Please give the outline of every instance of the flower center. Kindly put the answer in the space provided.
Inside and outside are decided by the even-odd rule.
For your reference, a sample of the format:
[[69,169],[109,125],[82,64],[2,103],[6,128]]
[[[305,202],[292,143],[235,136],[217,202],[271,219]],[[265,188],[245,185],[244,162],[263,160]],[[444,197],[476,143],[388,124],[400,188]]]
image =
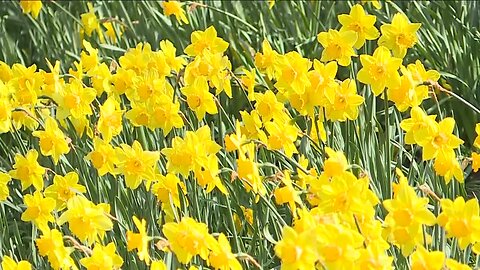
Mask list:
[[135,117],[135,121],[138,122],[136,123],[143,126],[147,126],[149,121],[149,117],[148,114],[144,113],[139,113],[141,114],[138,114],[136,118]]
[[441,147],[444,143],[445,145],[448,139],[444,134],[440,134],[434,137],[434,145],[438,147]]
[[339,246],[335,245],[329,245],[325,247],[324,247],[322,251],[326,261],[335,261],[339,259],[343,252],[342,251],[342,250]]
[[411,47],[412,46],[414,41],[412,36],[411,35],[407,35],[403,33],[400,33],[396,38],[396,44],[399,46],[407,47]]
[[93,151],[91,155],[91,160],[94,167],[98,169],[99,168],[100,168],[105,164],[106,158],[105,156],[97,151]]
[[468,236],[470,234],[470,230],[468,226],[465,221],[466,220],[460,219],[462,220],[456,220],[452,221],[450,226],[451,228],[451,234],[455,237],[459,238]]
[[126,167],[127,171],[131,174],[140,173],[143,171],[143,165],[141,161],[141,160],[135,158],[130,160],[129,160]]
[[403,210],[398,210],[393,213],[393,216],[395,220],[396,224],[397,224],[403,227],[409,226],[412,220],[412,215],[410,211],[406,209],[401,209]]
[[328,47],[332,48],[330,49],[330,53],[331,53],[334,59],[337,59],[341,57],[342,55],[342,48],[340,44],[336,43]]
[[350,25],[350,29],[354,31],[359,33],[363,32],[363,28],[360,23],[356,22],[355,22]]
[[140,86],[139,86],[137,90],[138,95],[141,100],[145,100],[152,96],[152,95],[154,91],[153,86],[149,84],[144,84]]
[[195,109],[199,108],[201,105],[201,99],[199,95],[193,94],[194,95],[189,95],[187,98],[187,102],[190,107],[190,108]]
[[64,100],[66,107],[71,108],[77,108],[80,103],[80,97],[76,95],[71,94],[66,96],[65,96]]
[[383,64],[380,64],[376,65],[374,72],[374,76],[378,79],[378,77],[382,77],[384,75],[386,70]]
[[54,143],[52,139],[47,137],[40,140],[40,146],[43,151],[47,153],[47,152],[51,151],[54,146]]

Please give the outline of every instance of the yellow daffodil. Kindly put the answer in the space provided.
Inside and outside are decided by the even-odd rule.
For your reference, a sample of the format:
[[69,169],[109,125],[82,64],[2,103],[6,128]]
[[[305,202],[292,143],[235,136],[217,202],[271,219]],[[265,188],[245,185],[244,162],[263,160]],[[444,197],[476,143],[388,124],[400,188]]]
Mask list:
[[47,58],[47,65],[49,68],[51,72],[47,73],[46,71],[43,76],[44,78],[44,83],[45,83],[42,87],[42,91],[44,95],[54,98],[55,95],[60,93],[64,88],[65,83],[64,79],[60,77],[60,61],[57,60],[53,66]]
[[97,137],[93,138],[93,150],[87,154],[86,159],[91,161],[94,168],[97,169],[99,175],[102,176],[108,173],[115,174],[115,166],[118,162],[118,157],[116,154],[115,150],[112,145]]
[[151,265],[150,266],[150,270],[167,270],[167,267],[163,261],[152,261]]
[[134,70],[129,69],[125,69],[120,67],[121,68],[117,68],[116,73],[112,75],[111,80],[110,80],[113,86],[111,90],[112,90],[112,94],[116,96],[119,96],[125,93],[125,91],[131,87],[133,83],[133,79],[136,75]]
[[373,93],[377,96],[381,94],[386,87],[396,87],[400,82],[400,77],[398,70],[402,62],[402,60],[398,58],[392,57],[390,51],[386,47],[380,46],[375,51],[372,56],[363,54],[360,58],[363,68],[358,72],[357,77],[360,82],[371,85]]
[[446,263],[445,262],[447,268],[451,270],[470,270],[471,268],[469,265],[458,262],[453,259],[449,258],[447,258]]
[[11,103],[8,98],[0,97],[0,134],[3,133],[9,132],[11,128],[12,120],[12,108]]
[[84,75],[84,70],[83,65],[81,61],[79,62],[75,61],[74,64],[75,69],[71,68],[69,70],[69,74],[73,76],[73,77],[77,79],[82,80]]
[[410,23],[406,15],[402,13],[396,13],[393,18],[391,24],[385,24],[380,27],[380,30],[382,35],[378,41],[379,46],[384,46],[390,49],[395,57],[403,58],[406,54],[408,48],[412,48],[416,43],[418,39],[416,33],[421,26],[421,23]]
[[180,115],[180,103],[176,101],[172,102],[170,97],[167,95],[160,95],[153,98],[147,103],[149,110],[148,110],[150,115],[149,120],[148,127],[152,129],[158,128],[162,129],[164,135],[168,135],[173,128],[180,128],[184,126],[184,123]]
[[51,212],[55,209],[55,200],[51,198],[44,198],[40,191],[36,191],[33,195],[29,194],[24,196],[24,202],[27,208],[22,214],[21,219],[24,221],[32,221],[41,231],[45,231],[49,229],[48,224],[49,222],[53,222],[54,218]]
[[390,86],[387,90],[388,99],[394,102],[399,111],[406,111],[410,107],[416,107],[420,105],[424,99],[428,98],[428,89],[417,86],[417,82],[413,78],[413,74],[401,65],[400,69],[402,73],[398,84]]
[[315,241],[312,241],[311,235],[304,233],[298,233],[292,228],[286,225],[282,230],[282,238],[275,246],[275,254],[281,259],[282,265],[282,269],[315,269],[314,267],[315,263],[318,259],[318,257],[315,246]]
[[97,243],[93,249],[92,253],[90,257],[80,259],[80,264],[84,266],[88,270],[99,270],[118,269],[122,266],[123,260],[120,256],[116,254],[116,249],[115,244],[112,242],[103,247],[100,243]]
[[64,119],[70,115],[76,118],[80,118],[92,114],[91,104],[96,97],[96,93],[95,89],[88,87],[83,87],[83,83],[79,80],[76,79],[65,85],[64,90],[60,93],[56,99],[59,106],[57,112],[57,119]]
[[365,44],[365,40],[374,40],[378,38],[380,34],[378,30],[374,26],[376,19],[375,15],[367,15],[365,11],[361,5],[355,4],[351,9],[349,14],[342,14],[338,15],[338,19],[342,27],[339,31],[346,30],[351,30],[357,32],[358,38],[354,46],[357,49],[361,48]]
[[106,29],[105,34],[113,43],[116,43],[117,41],[117,34],[120,39],[122,37],[124,30],[124,26],[120,24],[119,25],[118,27],[115,27],[113,22],[105,21],[107,22],[103,22],[102,25]]
[[320,262],[328,269],[337,269],[341,268],[350,269],[354,268],[355,262],[360,256],[358,248],[362,246],[363,242],[363,237],[359,234],[357,230],[354,230],[340,224],[323,224],[318,226],[315,232],[318,243],[317,249],[319,254]]
[[[338,213],[347,222],[355,225],[355,220],[361,222],[374,216],[374,208],[379,202],[379,200],[373,192],[368,188],[369,182],[367,178],[361,179],[357,179],[352,173],[348,173],[340,177],[333,178],[331,181],[319,186],[312,184],[311,190],[317,198],[315,204],[320,209],[326,213]],[[356,219],[352,219],[354,215]]]
[[84,40],[82,42],[84,49],[80,54],[80,57],[82,65],[85,69],[87,72],[92,69],[97,65],[98,61],[98,50],[93,48],[91,44],[88,41]]
[[[337,62],[334,61],[324,64],[319,61],[316,58],[313,63],[313,68],[315,69],[309,71],[308,75],[311,86],[307,90],[308,94],[310,95],[309,100],[311,100],[312,105],[325,107],[328,104],[334,102],[336,89],[337,89],[338,85],[335,80],[338,68]],[[313,109],[307,110],[308,114],[312,116]]]
[[95,66],[87,72],[87,76],[89,76],[91,80],[92,86],[96,91],[96,96],[100,96],[105,92],[109,94],[112,92],[111,82],[112,76],[112,75],[109,68],[106,63],[102,63]]
[[430,133],[428,134],[433,134],[435,130],[435,126],[436,122],[435,121],[436,115],[427,115],[420,107],[414,106],[410,112],[411,118],[405,119],[400,123],[400,127],[406,132],[405,137],[405,144],[419,144],[420,140],[421,141],[425,139],[421,136],[425,136],[425,132]]
[[120,105],[118,101],[116,101],[113,97],[109,97],[100,108],[100,117],[97,124],[97,130],[101,133],[103,138],[106,142],[110,142],[114,136],[118,135],[122,130],[123,126],[122,125],[122,116],[124,111],[120,109]]
[[279,55],[275,50],[273,50],[269,42],[265,39],[262,43],[262,49],[263,53],[257,52],[255,55],[255,64],[257,68],[258,68],[260,72],[264,72],[266,73],[268,78],[271,80],[275,77],[276,77],[278,68],[277,67],[276,60]]
[[42,190],[44,186],[43,176],[46,171],[44,167],[40,166],[37,161],[38,157],[38,152],[34,149],[29,150],[25,156],[18,154],[15,155],[15,163],[13,166],[13,170],[9,171],[10,176],[21,181],[22,189],[23,191],[32,185],[38,190]]
[[298,129],[294,126],[287,123],[283,124],[282,122],[277,121],[265,122],[265,128],[268,133],[268,137],[265,142],[269,150],[279,150],[283,149],[288,157],[292,157],[293,153],[297,153],[297,150],[294,144],[297,138],[298,134]]
[[40,148],[42,155],[47,156],[52,156],[54,163],[57,164],[61,155],[66,154],[70,151],[67,138],[63,132],[59,128],[56,120],[49,116],[45,121],[45,126],[44,131],[33,131],[32,135],[40,139]]
[[270,90],[268,90],[264,93],[256,93],[254,94],[256,102],[255,105],[256,112],[260,115],[263,122],[264,123],[268,122],[273,119],[282,119],[284,106],[281,102],[278,101],[276,95]]
[[126,234],[127,242],[127,250],[130,251],[137,248],[137,254],[140,260],[144,261],[148,266],[150,263],[150,257],[148,251],[148,242],[152,239],[147,235],[146,228],[146,222],[143,218],[141,221],[135,216],[133,216],[133,221],[139,232],[135,233],[132,231],[128,230]]
[[445,254],[440,251],[431,251],[426,250],[423,246],[419,245],[416,250],[411,256],[411,270],[439,270],[444,269],[445,258]]
[[242,147],[242,144],[246,142],[246,136],[242,134],[241,129],[241,125],[239,121],[237,119],[235,127],[235,134],[230,134],[226,135],[224,139],[225,143],[225,150],[229,152],[233,151],[238,150]]
[[[2,61],[0,61],[0,81],[2,81],[2,83],[10,81],[13,77],[13,73],[10,66],[4,62]],[[7,93],[2,93],[2,97],[5,94]]]
[[98,239],[102,240],[106,231],[112,230],[113,224],[108,215],[110,211],[110,205],[106,204],[100,204],[96,205],[81,195],[76,195],[67,201],[67,210],[58,218],[57,222],[60,226],[63,224],[68,222],[70,231],[83,242],[92,243]]
[[[117,172],[124,175],[127,187],[135,189],[141,184],[142,180],[147,180],[149,183],[154,180],[156,164],[159,158],[159,153],[154,151],[144,151],[141,145],[138,141],[134,141],[132,146],[123,143],[117,152],[118,159]],[[149,188],[150,184],[146,184],[147,188]]]
[[[153,124],[154,123],[150,124],[151,120],[150,121],[151,117],[148,107],[147,109],[147,104],[143,103],[139,102],[141,103],[132,102],[131,105],[131,109],[126,112],[125,115],[126,119],[128,119],[131,124],[136,127],[143,126],[148,126]],[[151,108],[154,109],[156,108]]]
[[168,40],[164,40],[160,41],[160,48],[163,53],[165,57],[166,62],[171,69],[178,73],[186,63],[187,62],[185,58],[181,56],[176,56],[176,49],[172,42]]
[[136,47],[128,50],[124,55],[119,58],[119,63],[121,68],[130,70],[134,71],[136,75],[144,73],[146,69],[153,57],[153,53],[151,49],[151,45],[147,42],[143,43],[138,43]]
[[463,140],[460,139],[452,133],[454,129],[455,125],[455,121],[452,117],[448,117],[437,123],[433,124],[432,131],[425,129],[417,131],[419,133],[419,137],[422,138],[418,143],[423,149],[422,155],[424,160],[429,160],[437,157],[437,155],[451,151],[457,148],[462,144],[463,144]]
[[20,5],[22,9],[23,13],[27,14],[31,14],[34,19],[38,19],[37,18],[43,5],[41,1],[42,0],[20,0]]
[[324,48],[322,52],[321,61],[325,62],[333,60],[337,61],[339,65],[344,66],[349,66],[351,62],[351,56],[357,56],[353,48],[358,38],[356,32],[349,30],[339,31],[331,29],[327,32],[322,32],[318,34],[317,38],[319,42]]
[[[181,207],[181,200],[179,187],[185,195],[186,191],[185,183],[181,182],[179,178],[175,174],[169,173],[166,176],[157,174],[156,177],[155,182],[152,186],[151,191],[156,196],[158,201],[169,205],[171,200],[176,207]],[[186,202],[188,203],[185,197]]]
[[434,164],[434,168],[436,173],[437,174],[444,177],[446,184],[450,182],[453,177],[462,184],[464,181],[464,176],[463,171],[459,162],[456,157],[454,151],[444,151],[439,153],[436,157]]
[[275,4],[275,0],[267,0],[269,7],[269,9],[272,9]]
[[[265,136],[264,131],[260,129],[264,126],[263,125],[260,115],[257,110],[253,110],[249,113],[245,111],[241,111],[240,113],[242,120],[242,124],[240,128],[241,129],[241,133],[246,135],[245,136],[249,139],[259,139]],[[275,109],[279,108],[276,104],[274,105]],[[268,115],[267,111],[266,113],[265,111],[264,115]]]
[[336,177],[340,177],[344,176],[347,171],[349,167],[348,161],[347,160],[343,152],[341,151],[335,151],[332,149],[326,146],[325,151],[329,158],[325,160],[324,165],[324,170],[321,177],[322,178],[330,179]]
[[195,162],[194,155],[196,151],[192,144],[190,144],[182,138],[176,137],[172,140],[172,148],[165,148],[161,150],[161,153],[166,156],[167,160],[167,171],[171,173],[179,173],[185,177],[187,177],[190,171],[194,170]]
[[70,255],[73,251],[73,248],[67,247],[64,246],[63,236],[61,232],[56,229],[51,230],[43,231],[41,237],[35,240],[36,244],[38,248],[38,251],[41,256],[47,256],[49,262],[52,268],[56,270],[65,269],[70,269],[76,265]]
[[209,91],[209,86],[207,81],[205,77],[198,77],[193,84],[183,87],[180,91],[186,96],[188,107],[194,111],[199,121],[204,119],[206,112],[213,115],[218,113],[217,107],[215,103],[214,97]]
[[31,105],[35,104],[38,99],[38,95],[44,80],[42,73],[38,72],[35,64],[28,67],[20,64],[13,64],[11,69],[12,73],[12,79],[8,82],[14,91],[13,98],[16,104],[20,106],[25,105]]
[[[427,81],[434,81],[434,82],[438,81],[440,77],[440,73],[438,71],[434,70],[429,70],[427,71],[424,66],[420,60],[416,60],[415,63],[412,63],[407,66],[407,68],[412,74],[412,76],[414,80],[417,84],[421,84]],[[419,85],[416,87],[423,87],[428,88],[428,86],[426,85]]]
[[167,16],[174,15],[179,23],[182,24],[182,23],[189,24],[189,22],[186,16],[185,12],[182,8],[182,4],[178,1],[170,0],[166,1],[164,1],[162,5],[163,5],[164,14]]
[[275,202],[279,205],[281,205],[287,203],[289,206],[293,215],[296,216],[296,205],[297,203],[301,205],[302,203],[299,196],[299,192],[293,187],[289,172],[285,170],[284,175],[283,179],[282,177],[282,182],[284,185],[283,187],[279,187],[275,189],[274,194],[275,198]]
[[223,184],[218,175],[220,170],[219,169],[217,156],[213,155],[209,155],[199,168],[197,167],[194,172],[197,183],[202,187],[206,187],[206,192],[209,193],[216,187],[224,194],[229,194],[226,188]]
[[53,184],[47,187],[44,193],[46,197],[52,198],[56,200],[56,209],[61,210],[65,208],[68,201],[77,194],[85,193],[86,191],[85,186],[78,184],[79,178],[78,174],[75,172],[70,172],[63,176],[59,175],[55,175],[53,180]]
[[358,117],[359,110],[359,106],[364,102],[364,98],[356,93],[356,83],[350,79],[346,79],[338,85],[336,90],[334,99],[331,103],[327,105],[326,110],[326,118],[335,121],[335,120],[340,121],[353,120]]
[[8,184],[11,180],[11,176],[9,174],[2,172],[0,172],[0,202],[4,201],[7,199],[9,195],[9,191]]
[[389,242],[401,248],[402,254],[408,256],[418,244],[423,242],[424,232],[422,228],[423,225],[433,226],[436,221],[435,215],[427,209],[428,202],[428,198],[421,198],[417,196],[415,190],[409,185],[406,177],[402,174],[400,170],[396,170],[399,175],[399,183],[393,185],[394,194],[394,198],[382,201],[385,209],[389,212],[385,218],[385,232]]
[[31,270],[32,268],[31,264],[27,261],[21,260],[23,261],[16,262],[10,257],[6,255],[3,257],[0,265],[3,270]]
[[225,57],[222,53],[212,53],[208,50],[202,54],[195,57],[195,59],[186,66],[184,78],[187,86],[195,84],[195,81],[202,77],[206,79],[210,87],[215,89],[216,96],[222,92],[225,92],[228,97],[232,97],[230,78],[231,63],[226,55]]
[[191,35],[191,44],[187,46],[184,50],[186,54],[190,56],[194,56],[201,55],[207,51],[214,54],[217,53],[221,53],[225,52],[229,45],[227,42],[217,36],[217,32],[214,26],[210,26],[204,31],[194,31]]
[[453,201],[449,199],[442,199],[441,202],[442,211],[438,217],[438,221],[439,225],[446,229],[447,237],[455,237],[458,241],[459,246],[463,251],[469,244],[473,244],[480,241],[480,225],[479,206],[476,198],[468,200],[466,203],[464,198],[460,196]]
[[255,160],[256,152],[255,143],[250,143],[244,146],[244,151],[239,151],[239,156],[237,160],[237,175],[239,179],[243,182],[247,192],[253,191],[254,193],[262,196],[266,194],[267,190],[260,175],[259,167]]
[[297,52],[289,52],[283,56],[278,58],[278,63],[277,65],[279,73],[278,72],[277,81],[275,86],[281,93],[290,92],[298,94],[302,94],[305,92],[305,88],[310,86],[310,82],[308,78],[308,71],[312,65],[312,62],[308,59],[303,57]]
[[248,70],[244,68],[243,70],[244,74],[240,78],[242,85],[246,88],[247,92],[247,96],[250,101],[254,101],[255,99],[254,95],[255,79],[255,69]]
[[193,256],[198,255],[204,260],[208,259],[209,251],[218,244],[214,238],[208,232],[208,228],[206,224],[197,222],[193,219],[188,217],[183,217],[179,223],[172,222],[164,224],[162,231],[166,237],[170,244],[171,249],[181,263],[186,264],[190,262]]
[[225,270],[229,269],[234,270],[241,270],[242,266],[237,259],[234,254],[232,254],[230,245],[226,237],[223,233],[219,233],[218,240],[216,245],[213,245],[212,250],[208,258],[210,265],[216,269]]
[[480,123],[477,123],[475,127],[475,132],[477,135],[474,141],[474,146],[478,148],[480,148]]
[[99,37],[101,43],[104,43],[104,38],[102,30],[101,30],[99,21],[95,13],[93,6],[91,3],[87,3],[87,6],[89,11],[86,13],[81,14],[81,20],[82,24],[81,35],[83,40],[83,33],[87,33],[86,34],[89,38],[95,30],[96,31]]
[[480,154],[478,153],[472,153],[471,160],[472,158],[472,169],[475,173],[476,172],[480,169]]
[[187,178],[190,171],[200,171],[203,166],[204,170],[207,166],[208,160],[210,155],[214,155],[222,148],[211,139],[211,132],[208,126],[203,126],[194,132],[187,131],[184,138],[176,137],[172,139],[172,148],[165,148],[161,150],[161,153],[167,157],[167,171],[171,173],[179,173]]
[[373,243],[368,245],[365,249],[361,249],[359,258],[356,263],[359,269],[367,269],[371,270],[375,269],[380,270],[392,270],[395,268],[392,266],[394,258],[388,255],[385,249],[381,245],[376,243]]

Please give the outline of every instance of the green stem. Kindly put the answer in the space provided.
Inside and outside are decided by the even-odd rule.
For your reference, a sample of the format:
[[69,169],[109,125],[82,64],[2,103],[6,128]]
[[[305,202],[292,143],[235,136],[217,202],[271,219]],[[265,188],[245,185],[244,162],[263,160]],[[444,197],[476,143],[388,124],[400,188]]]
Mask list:
[[233,240],[236,247],[236,252],[241,252],[241,247],[239,242],[238,241],[238,234],[236,229],[235,224],[234,218],[232,214],[233,210],[231,207],[229,198],[226,198],[227,208],[229,209],[228,213],[233,233]]
[[387,193],[390,199],[392,197],[391,190],[391,174],[390,169],[391,171],[390,164],[390,150],[389,145],[390,141],[389,122],[389,111],[388,96],[387,91],[384,91],[384,102],[385,124],[385,138],[384,143],[385,151],[384,149],[385,155],[385,165],[384,165],[386,169],[386,181]]
[[259,31],[258,29],[246,21],[239,17],[233,14],[220,9],[212,6],[203,4],[199,4],[195,2],[189,1],[188,4],[192,4],[207,8],[225,15],[234,19],[242,23],[248,27],[251,30],[256,33],[260,32]]

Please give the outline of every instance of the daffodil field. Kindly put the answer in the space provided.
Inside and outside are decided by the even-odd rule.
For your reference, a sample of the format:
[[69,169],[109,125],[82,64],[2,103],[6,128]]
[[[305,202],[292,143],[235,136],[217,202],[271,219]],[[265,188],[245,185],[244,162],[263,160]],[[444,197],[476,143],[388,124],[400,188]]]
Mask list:
[[418,270],[471,269],[480,268],[480,171],[480,45],[480,1],[211,1],[39,1],[15,0],[0,3],[0,270],[53,269],[223,269],[407,269]]

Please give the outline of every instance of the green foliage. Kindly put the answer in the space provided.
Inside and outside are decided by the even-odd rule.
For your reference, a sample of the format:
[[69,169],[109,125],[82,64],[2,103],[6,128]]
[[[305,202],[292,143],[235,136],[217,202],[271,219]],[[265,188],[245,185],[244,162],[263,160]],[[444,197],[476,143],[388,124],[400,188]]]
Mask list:
[[[109,63],[140,42],[149,42],[155,50],[160,40],[169,39],[178,48],[184,48],[190,43],[190,33],[214,24],[219,36],[231,44],[227,52],[233,67],[253,67],[253,53],[260,51],[262,40],[267,39],[278,52],[296,51],[311,59],[320,59],[321,47],[317,41],[317,33],[333,28],[339,29],[336,14],[347,13],[354,1],[278,1],[271,11],[265,1],[204,1],[200,3],[188,2],[190,24],[181,26],[174,19],[164,16],[160,1],[94,1],[94,6],[101,19],[119,21],[126,29],[118,44],[99,44],[95,36],[89,39]],[[427,67],[441,71],[444,87],[448,83],[453,91],[475,107],[480,107],[480,62],[479,1],[400,1],[383,3],[384,7],[378,11],[367,5],[368,12],[377,15],[378,24],[390,21],[394,13],[400,10],[406,11],[411,22],[420,22],[419,43],[408,53],[407,64],[421,58]],[[435,175],[431,162],[418,162],[418,148],[404,148],[403,133],[398,123],[407,115],[399,112],[390,104],[374,97],[367,87],[358,85],[359,92],[365,97],[365,103],[358,119],[344,123],[328,123],[326,128],[329,133],[328,146],[343,150],[350,162],[363,169],[372,178],[371,187],[381,200],[391,198],[395,167],[402,167],[413,186],[427,185],[440,197],[451,198],[465,194],[463,186],[455,182],[447,185]],[[186,182],[188,206],[182,207],[182,215],[191,216],[209,225],[210,232],[223,232],[233,237],[232,246],[233,252],[251,254],[264,269],[279,267],[279,260],[274,256],[273,243],[281,237],[281,229],[286,223],[290,224],[292,217],[287,207],[277,207],[267,198],[261,198],[256,204],[251,196],[247,196],[239,182],[224,181],[230,194],[241,194],[227,198],[216,191],[209,195],[191,180]],[[40,69],[48,70],[45,59],[61,61],[64,74],[78,58],[81,50],[80,33],[81,26],[80,15],[88,11],[87,3],[72,1],[46,1],[40,15],[36,20],[23,14],[18,3],[13,1],[0,4],[0,59],[10,65],[17,62],[27,65],[36,64]],[[94,148],[85,137],[78,137],[70,128],[67,134],[73,141],[74,150],[55,167],[48,158],[40,160],[41,164],[55,169],[58,174],[76,170],[88,190],[89,198],[96,203],[107,202],[112,205],[112,213],[118,221],[112,232],[107,234],[107,242],[114,241],[122,257],[127,258],[125,231],[134,227],[131,217],[135,215],[146,219],[149,235],[160,236],[161,232],[155,224],[163,224],[165,220],[154,196],[142,187],[133,191],[125,187],[121,177],[101,176],[82,157]],[[48,262],[38,254],[34,244],[39,232],[28,223],[18,222],[24,209],[19,184],[14,181],[10,200],[0,204],[0,257],[10,254],[32,262],[40,269],[47,268]],[[438,93],[438,104],[432,100],[424,104],[426,111],[443,116],[452,115],[457,123],[457,132],[466,143],[461,155],[469,156],[475,135],[474,128],[479,116],[457,98]],[[244,93],[235,80],[234,85],[234,101],[220,97],[220,113],[204,121],[211,127],[215,141],[222,146],[224,135],[232,132],[239,110],[248,108],[247,100],[237,101]],[[38,143],[27,130],[0,135],[0,171],[10,171],[15,153],[24,153]],[[172,138],[193,128],[177,130],[166,136],[158,131],[152,132],[125,123],[123,135],[114,140],[115,145],[139,140],[149,150],[159,150],[171,144]],[[284,169],[297,170],[297,162],[266,150],[259,157],[264,175],[272,175]],[[449,250],[466,263],[475,256],[463,252],[446,240],[444,231],[437,225],[432,230],[436,249]],[[300,142],[300,152],[308,158],[320,172],[324,157],[323,147],[305,139]],[[223,154],[219,157],[223,179],[228,179],[234,169],[235,154]],[[157,250],[151,241],[152,257],[163,258],[172,268],[178,264],[173,257]],[[135,257],[129,255],[123,269],[144,269],[144,264]],[[240,206],[253,207],[254,225],[247,223]],[[355,76],[349,69],[340,69],[339,77]],[[278,183],[267,181],[269,198]],[[192,126],[198,125],[193,114],[185,113]],[[312,124],[300,116],[296,124],[305,126]],[[406,267],[405,260],[397,259],[396,265],[400,270]],[[272,88],[265,79],[258,88],[262,90]],[[241,217],[241,227],[235,227],[234,213]],[[362,53],[373,53],[372,42]],[[436,215],[439,211],[439,203],[432,199]],[[160,171],[165,172],[166,160],[162,159]],[[385,211],[380,205],[377,210],[383,218]],[[359,70],[359,61],[355,60],[353,70]],[[392,249],[392,253],[401,258],[399,251]],[[244,266],[252,267],[251,263],[243,261]],[[76,251],[76,259],[83,255]]]

